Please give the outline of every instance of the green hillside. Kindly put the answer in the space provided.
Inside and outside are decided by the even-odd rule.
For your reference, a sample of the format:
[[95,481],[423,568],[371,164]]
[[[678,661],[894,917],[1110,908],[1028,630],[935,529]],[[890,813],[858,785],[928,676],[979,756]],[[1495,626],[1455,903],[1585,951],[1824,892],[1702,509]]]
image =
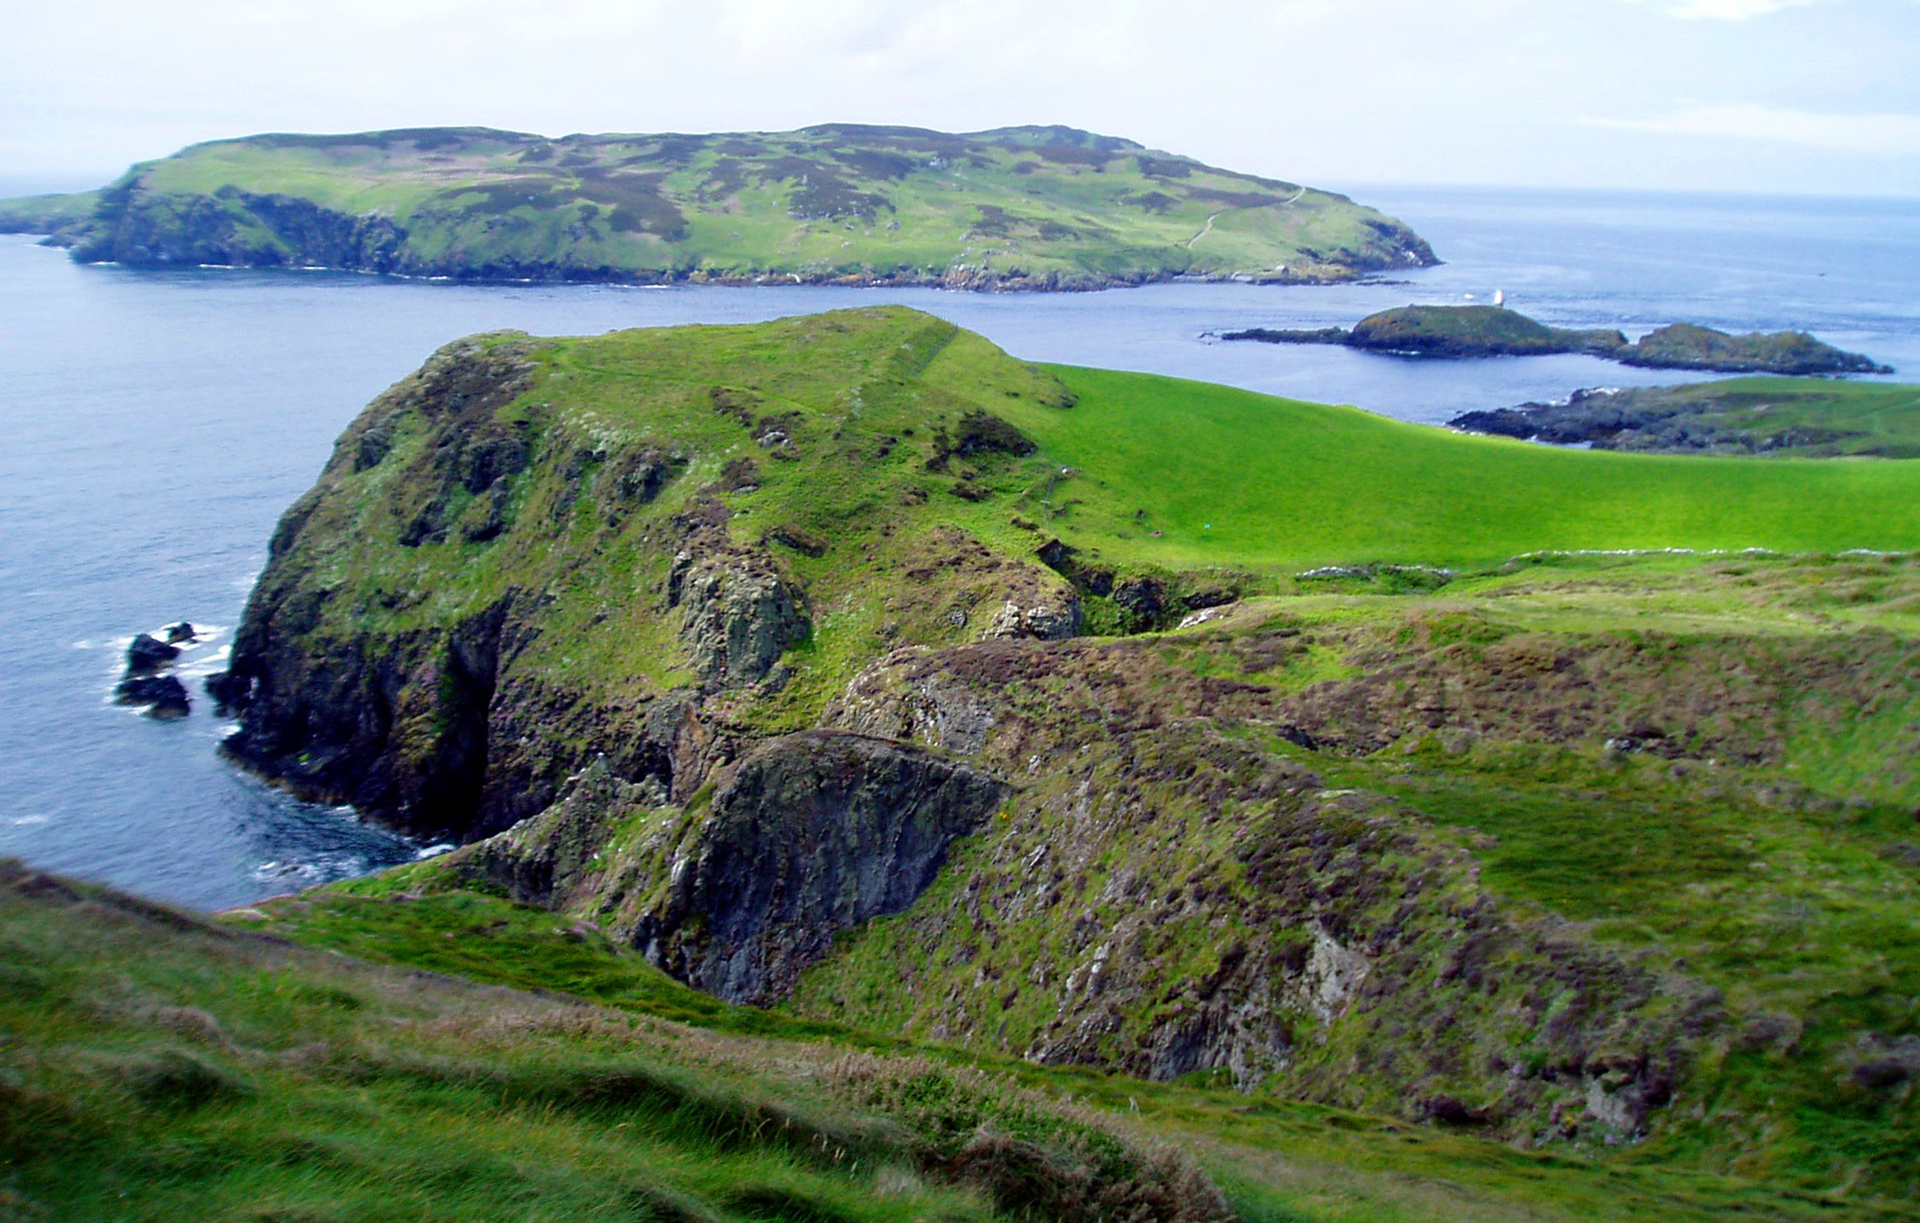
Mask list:
[[832,125],[780,133],[537,136],[475,128],[415,129],[334,136],[273,134],[206,143],[137,167],[101,192],[86,220],[71,217],[73,199],[0,202],[0,225],[48,229],[81,260],[274,266],[312,265],[431,276],[641,281],[902,283],[971,288],[1086,288],[1187,276],[1318,282],[1434,262],[1429,247],[1402,224],[1336,194],[1220,169],[1123,140],[1060,127],[1021,127],[958,135],[919,129]]

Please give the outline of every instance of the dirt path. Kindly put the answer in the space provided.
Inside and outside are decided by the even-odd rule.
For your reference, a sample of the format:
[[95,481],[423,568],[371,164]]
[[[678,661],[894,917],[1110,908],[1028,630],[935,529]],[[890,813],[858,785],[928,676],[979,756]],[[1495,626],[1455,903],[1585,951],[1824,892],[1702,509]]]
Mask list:
[[[1213,213],[1209,216],[1202,230],[1186,243],[1186,249],[1193,250],[1197,242],[1209,234],[1213,229],[1215,220],[1227,210]],[[1286,206],[1297,202],[1305,195],[1306,187],[1300,186],[1293,197],[1268,206]]]

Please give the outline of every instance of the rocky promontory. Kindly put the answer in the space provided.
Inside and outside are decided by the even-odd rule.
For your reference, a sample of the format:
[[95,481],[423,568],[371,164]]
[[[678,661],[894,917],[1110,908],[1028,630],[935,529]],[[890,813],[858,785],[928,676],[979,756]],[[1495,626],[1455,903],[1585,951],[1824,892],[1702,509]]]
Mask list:
[[[1385,583],[1349,607],[1258,594],[1374,580],[1366,565],[1335,576],[1236,571],[1230,551],[1202,563],[1148,564],[1162,506],[1116,456],[1156,452],[1160,415],[1123,416],[1169,383],[1026,364],[940,319],[884,307],[739,327],[688,327],[555,340],[501,332],[451,343],[362,412],[277,529],[216,695],[239,719],[230,754],[298,791],[462,843],[405,885],[482,890],[557,911],[719,997],[1046,1063],[1213,1082],[1527,1142],[1629,1143],[1689,1120],[1670,1106],[1720,1089],[1723,1051],[1751,1028],[1763,1057],[1794,1038],[1802,994],[1732,982],[1669,926],[1603,937],[1598,907],[1541,871],[1533,828],[1575,810],[1577,829],[1549,855],[1627,857],[1624,829],[1678,860],[1700,803],[1767,827],[1813,802],[1782,710],[1796,700],[1854,714],[1882,675],[1913,672],[1906,636],[1786,634],[1757,654],[1746,639],[1646,623],[1628,635],[1511,614],[1527,566],[1502,568],[1497,609],[1393,596]],[[1751,890],[1769,878],[1711,845],[1701,869]],[[1418,431],[1470,458],[1509,451]],[[1849,860],[1878,889],[1896,866]],[[1553,778],[1508,771],[1547,753]]]
[[1640,367],[1786,375],[1885,374],[1893,371],[1862,355],[1837,349],[1804,332],[1789,331],[1735,335],[1692,324],[1672,323],[1630,342],[1619,330],[1577,330],[1550,327],[1513,310],[1495,306],[1406,306],[1369,315],[1349,329],[1280,330],[1257,328],[1222,333],[1222,340],[1342,345],[1371,352],[1419,358],[1463,358],[1581,353]]
[[1581,389],[1561,401],[1463,413],[1446,423],[1453,429],[1559,444],[1638,452],[1814,457],[1852,456],[1920,459],[1920,389],[1909,385],[1847,383],[1828,379],[1745,378],[1674,387]]

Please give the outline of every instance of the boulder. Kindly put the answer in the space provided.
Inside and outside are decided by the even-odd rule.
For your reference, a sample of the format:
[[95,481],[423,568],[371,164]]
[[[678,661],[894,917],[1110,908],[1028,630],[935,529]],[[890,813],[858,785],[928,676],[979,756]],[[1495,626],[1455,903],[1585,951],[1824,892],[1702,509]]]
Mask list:
[[116,701],[121,704],[147,706],[147,713],[155,718],[172,719],[187,716],[190,711],[190,700],[185,686],[174,676],[130,675],[116,687]]

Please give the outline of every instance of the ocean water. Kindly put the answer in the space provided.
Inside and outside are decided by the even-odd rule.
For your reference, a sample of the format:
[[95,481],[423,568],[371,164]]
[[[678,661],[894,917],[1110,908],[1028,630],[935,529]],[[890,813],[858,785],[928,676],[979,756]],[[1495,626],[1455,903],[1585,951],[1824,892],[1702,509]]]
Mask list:
[[[221,907],[410,859],[435,848],[392,835],[344,810],[301,804],[231,767],[216,752],[224,728],[194,678],[219,667],[276,518],[319,472],[335,437],[367,401],[452,337],[495,327],[558,335],[673,323],[747,321],[879,301],[908,303],[982,332],[1019,357],[1147,370],[1440,423],[1459,411],[1562,396],[1581,386],[1668,383],[1691,377],[1572,356],[1432,364],[1330,348],[1213,342],[1206,333],[1249,326],[1322,327],[1406,302],[1483,302],[1502,289],[1511,305],[1557,326],[1617,326],[1633,335],[1678,318],[1734,330],[1803,328],[1920,377],[1920,211],[1909,202],[1377,188],[1358,194],[1410,222],[1448,263],[1385,283],[1322,288],[1176,284],[1092,294],[995,296],[884,290],[464,286],[330,273],[82,267],[22,236],[0,236],[0,770],[0,854],[194,906]],[[209,633],[182,662],[196,705],[186,720],[160,724],[109,701],[127,638],[185,617]]]

